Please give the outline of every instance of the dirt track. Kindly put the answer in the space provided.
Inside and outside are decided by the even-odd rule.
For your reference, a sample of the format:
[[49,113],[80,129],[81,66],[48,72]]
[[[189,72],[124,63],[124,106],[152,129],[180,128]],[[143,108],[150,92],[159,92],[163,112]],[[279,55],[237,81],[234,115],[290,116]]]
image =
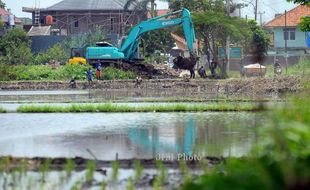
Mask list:
[[[282,94],[288,92],[296,92],[302,90],[301,78],[296,77],[279,77],[275,78],[255,78],[233,79],[220,80],[198,79],[188,81],[180,79],[158,79],[144,80],[138,88],[135,87],[135,80],[125,80],[103,81],[96,81],[89,85],[87,81],[77,81],[77,89],[93,89],[116,90],[152,90],[159,91],[163,90],[181,93],[210,93],[227,95],[232,96],[268,96],[274,94]],[[60,81],[11,81],[9,82],[0,82],[0,90],[61,90],[70,89],[68,82]]]

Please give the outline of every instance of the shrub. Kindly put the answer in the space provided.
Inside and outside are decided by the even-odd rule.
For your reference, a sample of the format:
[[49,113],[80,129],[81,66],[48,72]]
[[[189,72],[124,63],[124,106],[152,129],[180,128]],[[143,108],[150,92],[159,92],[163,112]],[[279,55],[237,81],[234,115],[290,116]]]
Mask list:
[[10,64],[28,64],[31,60],[32,55],[31,52],[30,46],[31,42],[29,38],[26,34],[26,32],[21,29],[17,28],[13,28],[15,29],[10,29],[4,37],[0,38],[0,49],[4,54],[4,61]]
[[129,71],[125,71],[118,69],[114,67],[106,67],[108,68],[103,69],[103,79],[107,80],[124,79],[133,79],[137,76],[136,75],[134,72]]
[[56,44],[51,48],[46,51],[47,52],[36,54],[38,55],[34,56],[33,61],[35,64],[44,64],[49,62],[52,60],[58,61],[62,63],[66,63],[67,62],[69,58],[69,54],[68,53],[61,45],[62,44]]

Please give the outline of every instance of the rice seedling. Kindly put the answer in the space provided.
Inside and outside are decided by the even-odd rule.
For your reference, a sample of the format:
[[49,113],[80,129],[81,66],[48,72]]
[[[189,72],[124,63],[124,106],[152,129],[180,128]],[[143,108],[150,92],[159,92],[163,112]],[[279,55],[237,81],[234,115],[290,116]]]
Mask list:
[[89,160],[88,162],[87,160],[86,171],[86,177],[85,175],[86,179],[86,182],[90,182],[94,179],[93,178],[96,168],[96,162],[93,160]]
[[135,170],[134,183],[138,182],[142,176],[144,168],[143,167],[141,164],[141,162],[137,160],[134,161]]
[[102,190],[106,190],[107,183],[104,179],[101,183],[101,185],[100,189]]
[[51,159],[47,159],[43,161],[43,164],[40,164],[39,169],[39,170],[41,174],[42,183],[43,182],[45,182],[46,174],[50,169],[51,163]]
[[1,174],[3,172],[8,172],[9,170],[9,166],[11,161],[9,157],[3,157],[0,161],[0,170]]
[[159,172],[155,179],[153,186],[154,189],[161,189],[161,186],[166,182],[168,175],[167,169],[162,162],[163,161],[157,160],[156,161],[156,168],[158,171]]
[[69,106],[57,106],[45,105],[41,106],[31,105],[23,105],[18,108],[16,112],[27,113],[62,113],[71,112],[75,113],[82,112],[193,112],[216,111],[255,111],[264,110],[265,108],[253,103],[231,103],[220,103],[198,104],[187,104],[181,103],[165,105],[157,105],[135,106],[124,105],[110,104],[111,103],[105,104],[73,104]]
[[112,179],[110,179],[114,182],[116,182],[118,178],[118,174],[119,170],[118,172],[119,168],[119,164],[118,161],[113,161],[112,166],[112,177],[111,175]]
[[67,159],[66,162],[65,166],[64,167],[64,168],[66,172],[66,176],[69,177],[71,176],[71,174],[75,167],[75,162],[71,159]]
[[0,113],[6,113],[7,111],[2,107],[0,107]]
[[185,160],[180,160],[179,163],[179,167],[180,171],[184,178],[184,181],[187,182],[191,180],[191,176],[190,171],[186,164]]
[[126,188],[128,190],[134,190],[135,187],[134,182],[134,181],[131,176],[130,178],[129,176],[128,181]]

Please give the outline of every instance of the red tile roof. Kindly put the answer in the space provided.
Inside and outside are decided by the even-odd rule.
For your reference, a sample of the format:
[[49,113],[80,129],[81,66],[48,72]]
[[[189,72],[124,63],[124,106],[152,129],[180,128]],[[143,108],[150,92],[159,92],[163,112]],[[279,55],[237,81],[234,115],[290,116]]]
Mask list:
[[[12,15],[12,13],[11,13],[6,10],[2,8],[0,8],[0,16],[5,16]],[[15,23],[20,24],[22,23],[22,21],[16,17],[15,18]]]
[[[289,27],[293,27],[297,26],[300,22],[301,17],[310,16],[310,7],[309,7],[305,5],[300,5],[287,12],[287,17],[286,15],[287,21],[287,26]],[[269,28],[280,27],[284,27],[285,25],[285,14],[280,14],[282,15],[278,16],[264,25],[265,27]]]

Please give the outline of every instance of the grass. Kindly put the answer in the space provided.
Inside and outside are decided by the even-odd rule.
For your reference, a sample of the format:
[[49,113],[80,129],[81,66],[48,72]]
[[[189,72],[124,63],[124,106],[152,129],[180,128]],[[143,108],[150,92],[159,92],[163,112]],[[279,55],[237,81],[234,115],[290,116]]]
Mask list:
[[[40,81],[40,80],[47,81],[52,81],[63,80],[67,81],[73,78],[77,80],[86,80],[86,72],[90,66],[88,65],[79,65],[81,64],[72,65],[68,64],[59,66],[60,67],[54,68],[49,65],[13,65],[15,66],[0,63],[0,81],[16,81],[14,80],[23,81],[27,81],[31,80]],[[129,71],[125,71],[112,67],[108,67],[103,69],[102,74],[102,79],[106,80],[125,79],[134,79],[137,75],[133,72]],[[95,70],[93,68],[93,78],[95,74]]]
[[180,103],[171,105],[155,105],[141,106],[137,107],[125,105],[118,105],[109,103],[107,104],[73,104],[69,106],[59,106],[45,105],[41,106],[33,105],[23,105],[18,108],[16,112],[25,113],[69,113],[74,112],[72,113],[85,112],[193,112],[214,111],[258,111],[263,109],[262,107],[252,103],[216,103],[206,104],[192,105],[184,104]]
[[0,113],[6,113],[7,112],[4,108],[0,107]]
[[[302,76],[300,77],[310,76],[310,60],[309,60],[306,58],[301,58],[299,62],[296,64],[292,66],[286,67],[285,63],[281,63],[282,68],[282,72],[281,76]],[[267,77],[273,77],[275,76],[274,72],[274,68],[273,63],[271,64],[266,65],[267,69],[266,74]],[[241,78],[240,71],[229,71],[227,75],[231,78]]]

